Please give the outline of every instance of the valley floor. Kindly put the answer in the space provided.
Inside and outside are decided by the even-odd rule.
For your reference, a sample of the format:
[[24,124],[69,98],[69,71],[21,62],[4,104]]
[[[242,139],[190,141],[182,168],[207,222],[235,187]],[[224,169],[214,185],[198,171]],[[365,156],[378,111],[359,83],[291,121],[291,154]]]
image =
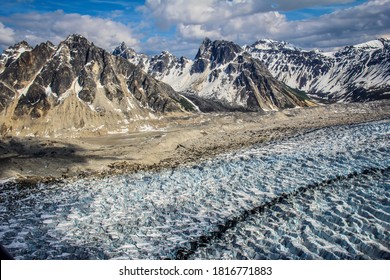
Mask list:
[[172,168],[182,165],[195,163],[222,153],[250,146],[254,144],[292,136],[323,127],[366,122],[390,118],[390,100],[381,102],[338,104],[300,109],[294,109],[277,112],[259,113],[213,113],[164,118],[160,127],[165,127],[160,130],[72,139],[56,138],[8,138],[0,139],[0,180],[14,179],[24,182],[65,178],[74,178],[82,176],[101,176],[145,170],[167,168]]

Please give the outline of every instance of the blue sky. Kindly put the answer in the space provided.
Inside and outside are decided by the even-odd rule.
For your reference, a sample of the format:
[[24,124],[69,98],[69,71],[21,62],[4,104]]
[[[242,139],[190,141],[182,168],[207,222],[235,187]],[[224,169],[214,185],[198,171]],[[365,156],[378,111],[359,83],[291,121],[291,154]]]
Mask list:
[[0,19],[0,50],[23,40],[33,45],[49,40],[56,44],[65,39],[67,35],[75,33],[83,35],[96,44],[110,51],[122,41],[137,51],[153,55],[166,49],[178,56],[183,55],[193,58],[202,39],[207,36],[212,39],[222,39],[234,41],[241,45],[254,43],[258,39],[267,38],[287,41],[306,49],[316,48],[329,50],[378,38],[390,36],[390,0],[294,0],[148,0],[144,1],[106,0],[96,0],[82,1],[78,0],[56,1],[34,0],[1,0]]

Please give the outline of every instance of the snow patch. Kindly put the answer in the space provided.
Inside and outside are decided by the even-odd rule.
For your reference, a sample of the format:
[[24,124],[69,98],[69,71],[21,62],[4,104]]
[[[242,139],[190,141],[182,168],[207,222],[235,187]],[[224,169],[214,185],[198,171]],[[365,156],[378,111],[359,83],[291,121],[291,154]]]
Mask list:
[[124,134],[129,132],[129,129],[127,127],[123,127],[123,128],[113,131],[108,131],[107,133],[111,135],[116,134]]
[[354,46],[355,48],[372,49],[378,49],[383,47],[383,43],[379,40],[372,40],[367,42],[355,45]]
[[162,128],[156,128],[154,127],[149,124],[145,124],[145,125],[140,126],[138,130],[141,132],[156,131],[166,131],[166,129]]

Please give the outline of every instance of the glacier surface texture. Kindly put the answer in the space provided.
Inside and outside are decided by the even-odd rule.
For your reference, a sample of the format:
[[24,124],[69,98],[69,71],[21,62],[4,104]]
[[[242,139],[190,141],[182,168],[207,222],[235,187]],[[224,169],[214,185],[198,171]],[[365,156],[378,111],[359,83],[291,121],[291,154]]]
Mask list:
[[386,121],[347,126],[340,126],[316,130],[287,139],[261,145],[220,156],[197,165],[156,172],[147,172],[103,178],[91,178],[48,185],[42,184],[32,187],[21,186],[11,182],[0,184],[0,241],[16,259],[390,259],[390,149],[389,145],[390,121]]

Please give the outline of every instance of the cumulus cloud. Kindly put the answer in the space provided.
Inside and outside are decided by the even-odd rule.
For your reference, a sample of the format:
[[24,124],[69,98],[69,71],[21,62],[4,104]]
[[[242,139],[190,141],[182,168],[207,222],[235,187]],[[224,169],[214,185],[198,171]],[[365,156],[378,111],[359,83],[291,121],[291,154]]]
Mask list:
[[189,54],[194,54],[198,50],[200,41],[199,40],[193,41],[187,41],[180,38],[169,38],[157,35],[149,38],[142,44],[142,51],[149,54],[158,54],[164,50],[168,50],[172,53],[179,57],[184,56],[189,57]]
[[310,47],[326,48],[330,48],[358,43],[384,36],[390,32],[390,0],[376,0],[351,8],[339,11],[308,20],[290,22],[286,21],[280,25],[279,29],[270,34],[279,39],[284,39],[299,45]]
[[[49,40],[56,44],[65,39],[70,34],[78,34],[83,35],[98,46],[111,50],[121,42],[124,41],[135,49],[139,48],[140,43],[138,37],[134,35],[132,29],[127,25],[107,19],[87,15],[73,14],[67,14],[60,10],[54,12],[40,13],[15,14],[3,19],[3,22],[12,27],[14,31],[13,36],[13,40],[8,40],[11,42],[25,40],[31,44],[37,44]],[[2,34],[2,29],[0,24],[0,39]],[[7,42],[5,40],[3,44]]]
[[208,23],[228,20],[232,18],[260,13],[266,13],[272,11],[286,11],[317,6],[335,4],[344,4],[353,2],[356,0],[319,0],[315,1],[309,0],[265,0],[261,1],[255,0],[146,0],[143,8],[144,12],[150,13],[161,27],[166,27],[170,25],[180,23],[186,25]]
[[1,21],[0,24],[0,48],[5,48],[10,45],[14,43],[15,40],[14,35],[15,37],[15,33],[13,29],[4,26],[4,25]]
[[215,22],[242,15],[250,14],[257,10],[265,10],[270,8],[268,1],[253,1],[233,0],[229,1],[223,0],[165,0],[146,0],[143,11],[152,15],[152,16],[161,27],[166,27],[170,25],[180,23],[184,25],[195,24],[201,24]]
[[355,2],[355,0],[319,0],[315,1],[309,0],[299,0],[295,1],[287,0],[279,0],[275,1],[271,1],[274,3],[272,6],[280,11],[289,11],[297,9],[308,8],[318,6],[328,5],[341,4],[346,4]]
[[[317,48],[330,49],[341,46],[362,42],[390,34],[390,0],[370,0],[350,8],[339,8],[335,12],[317,17],[312,15],[309,19],[301,20],[291,20],[286,16],[286,12],[307,8],[313,10],[340,4],[357,3],[357,0],[261,0],[146,0],[144,4],[136,10],[142,11],[144,16],[141,21],[136,19],[127,18],[125,10],[111,12],[106,14],[109,18],[77,14],[69,14],[59,11],[44,13],[33,13],[13,14],[6,17],[0,17],[0,48],[5,48],[23,39],[33,45],[49,40],[56,44],[63,40],[70,34],[75,33],[83,35],[96,44],[108,50],[112,50],[121,40],[136,50],[153,54],[165,49],[171,51],[177,55],[185,54],[192,57],[204,37],[234,41],[239,44],[250,44],[259,39],[268,38],[287,41],[304,48]],[[156,25],[164,31],[158,36],[160,30],[155,30]],[[122,22],[131,22],[132,27]],[[118,1],[114,3],[123,3]]]
[[189,25],[179,24],[178,27],[178,31],[182,37],[188,40],[193,40],[197,41],[206,37],[215,38],[223,37],[222,33],[221,35],[222,28],[218,27],[214,27],[214,28],[208,30],[204,29],[204,26],[200,24],[195,24]]
[[288,41],[305,48],[323,48],[328,49],[349,44],[361,42],[385,35],[390,33],[390,0],[373,0],[351,8],[338,10],[332,13],[306,20],[289,20],[283,12],[316,6],[353,3],[356,0],[320,0],[316,1],[302,0],[293,1],[287,0],[264,1],[246,0],[186,0],[178,1],[149,0],[145,2],[144,11],[154,18],[156,23],[161,27],[176,26],[177,36],[185,42],[192,42],[207,37],[214,39],[222,39],[231,40],[241,44],[249,44],[260,38],[269,38]]

